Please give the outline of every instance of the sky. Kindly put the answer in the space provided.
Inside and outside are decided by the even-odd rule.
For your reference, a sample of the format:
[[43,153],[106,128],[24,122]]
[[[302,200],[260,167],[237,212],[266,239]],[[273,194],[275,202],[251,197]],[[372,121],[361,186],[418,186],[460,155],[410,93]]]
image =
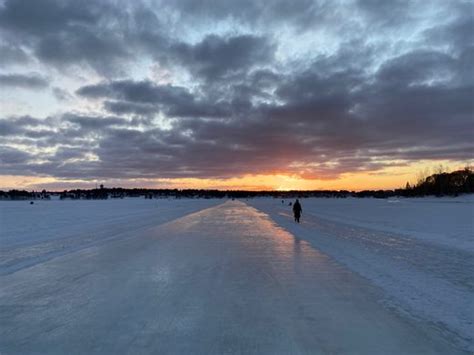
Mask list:
[[57,190],[97,186],[245,189],[336,189],[397,188],[416,181],[418,175],[442,166],[448,171],[472,165],[474,148],[474,2],[458,0],[381,0],[238,0],[133,0],[76,1],[72,0],[0,0],[0,189],[20,188]]

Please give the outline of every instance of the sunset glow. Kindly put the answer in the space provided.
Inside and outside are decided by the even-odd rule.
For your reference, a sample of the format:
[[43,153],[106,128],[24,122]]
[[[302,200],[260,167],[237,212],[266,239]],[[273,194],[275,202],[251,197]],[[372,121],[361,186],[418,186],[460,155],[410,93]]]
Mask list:
[[392,168],[374,172],[346,173],[335,179],[320,180],[316,179],[307,179],[294,175],[277,174],[269,175],[247,175],[240,177],[225,179],[186,178],[162,179],[103,180],[91,181],[72,180],[62,181],[49,177],[15,176],[4,176],[0,178],[0,188],[5,190],[21,188],[29,190],[38,190],[47,189],[53,191],[60,191],[75,188],[94,188],[103,183],[108,187],[132,187],[188,189],[250,190],[254,191],[269,190],[285,191],[294,190],[342,190],[359,191],[369,189],[394,189],[404,187],[406,183],[415,184],[421,174],[426,176],[439,170],[452,171],[464,168],[460,164],[445,162],[433,167],[432,162],[421,162],[402,168]]
[[472,99],[474,95],[472,17],[471,1],[396,2],[332,1],[327,2],[295,0],[289,8],[284,2],[236,1],[113,1],[87,2],[44,0],[0,0],[0,189],[69,189],[104,184],[108,186],[272,190],[345,189],[350,190],[398,188],[417,181],[418,173],[441,165],[451,171],[472,164],[474,121]]

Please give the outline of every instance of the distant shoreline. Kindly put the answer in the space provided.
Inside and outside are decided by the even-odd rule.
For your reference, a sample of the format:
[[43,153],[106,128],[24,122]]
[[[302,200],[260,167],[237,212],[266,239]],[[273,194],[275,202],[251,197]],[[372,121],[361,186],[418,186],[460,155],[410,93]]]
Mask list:
[[455,196],[474,193],[474,173],[471,169],[468,168],[448,173],[444,172],[432,175],[420,180],[416,185],[412,186],[407,183],[405,188],[390,190],[365,190],[356,192],[347,190],[311,190],[269,191],[198,189],[161,189],[105,187],[101,184],[99,188],[91,189],[83,189],[65,190],[61,192],[55,192],[43,190],[40,192],[21,190],[0,191],[0,200],[47,200],[54,196],[60,199],[87,200],[97,200],[113,198],[140,197],[148,199],[165,198],[251,198],[255,197],[292,198],[320,197],[324,198],[371,197],[375,198],[441,196]]

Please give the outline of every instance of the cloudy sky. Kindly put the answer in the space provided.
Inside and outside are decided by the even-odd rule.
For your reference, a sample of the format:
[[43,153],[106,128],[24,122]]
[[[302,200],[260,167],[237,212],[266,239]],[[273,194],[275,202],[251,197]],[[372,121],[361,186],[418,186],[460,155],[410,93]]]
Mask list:
[[249,0],[133,0],[76,1],[72,0],[0,0],[0,188],[62,188],[95,186],[99,182],[109,186],[259,188],[283,189],[397,187],[415,179],[418,172],[441,164],[452,170],[472,163],[474,143],[474,69],[474,2],[458,0],[358,0],[277,0],[271,1]]

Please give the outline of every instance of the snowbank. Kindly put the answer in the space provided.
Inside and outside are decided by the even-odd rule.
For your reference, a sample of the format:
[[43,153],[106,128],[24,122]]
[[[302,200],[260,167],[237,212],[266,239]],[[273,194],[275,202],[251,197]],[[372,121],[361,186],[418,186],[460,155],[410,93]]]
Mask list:
[[471,195],[459,198],[375,199],[305,199],[301,200],[303,209],[302,224],[294,224],[288,199],[283,205],[279,199],[259,199],[249,200],[250,204],[268,214],[279,224],[299,238],[310,241],[312,245],[358,273],[385,291],[389,305],[416,318],[430,321],[432,325],[451,335],[465,348],[473,350],[474,318],[474,240],[473,236],[474,200]]

